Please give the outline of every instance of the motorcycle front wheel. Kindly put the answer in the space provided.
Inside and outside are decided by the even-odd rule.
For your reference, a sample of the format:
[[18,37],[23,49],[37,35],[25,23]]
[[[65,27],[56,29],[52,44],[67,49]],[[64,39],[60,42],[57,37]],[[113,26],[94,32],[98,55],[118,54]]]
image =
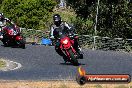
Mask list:
[[80,65],[79,64],[77,59],[77,55],[76,57],[75,55],[72,50],[73,49],[69,49],[68,51],[71,59],[71,63],[76,66]]

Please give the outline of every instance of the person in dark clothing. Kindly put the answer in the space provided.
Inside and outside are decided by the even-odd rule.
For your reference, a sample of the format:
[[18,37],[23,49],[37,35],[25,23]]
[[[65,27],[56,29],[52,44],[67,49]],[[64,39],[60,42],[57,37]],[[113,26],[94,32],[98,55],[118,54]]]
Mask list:
[[[62,21],[60,15],[59,14],[55,14],[54,16],[53,14],[53,18],[54,24],[51,26],[50,39],[55,39],[56,42],[55,47],[56,52],[61,56],[63,56],[64,61],[67,62],[67,57],[66,56],[61,50],[59,46],[60,45],[58,39],[57,40],[58,35],[57,37],[57,31],[56,33],[55,29],[61,31],[63,35],[64,33],[68,34],[73,35],[75,34],[75,29],[72,27],[66,22]],[[73,46],[77,52],[81,55],[83,55],[81,52],[81,50],[79,46],[78,41],[75,37],[74,39],[74,43],[75,42]],[[82,56],[81,60],[83,58]]]

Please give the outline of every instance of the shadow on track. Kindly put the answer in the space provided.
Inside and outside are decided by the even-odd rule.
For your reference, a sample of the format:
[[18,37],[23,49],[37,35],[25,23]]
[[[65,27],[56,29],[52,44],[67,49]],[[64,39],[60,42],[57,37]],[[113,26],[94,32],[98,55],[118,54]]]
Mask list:
[[[60,65],[67,65],[76,66],[71,63],[60,63]],[[86,64],[79,63],[79,67],[80,65],[84,65]]]

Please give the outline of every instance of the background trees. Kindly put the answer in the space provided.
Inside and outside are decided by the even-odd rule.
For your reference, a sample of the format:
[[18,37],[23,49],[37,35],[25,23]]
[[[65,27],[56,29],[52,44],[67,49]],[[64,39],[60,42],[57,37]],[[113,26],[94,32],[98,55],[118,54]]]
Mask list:
[[[112,37],[116,37],[131,38],[132,36],[132,28],[131,23],[132,25],[132,18],[128,15],[132,14],[132,3],[128,2],[128,0],[100,0],[99,11],[98,19],[97,30],[97,35],[104,36]],[[97,0],[67,0],[67,3],[72,7],[73,7],[77,15],[77,17],[81,17],[83,21],[80,24],[79,20],[80,21],[79,19],[78,22],[76,22],[78,26],[77,28],[80,28],[79,32],[80,32],[82,28],[84,31],[80,33],[86,34],[84,33],[90,34],[88,33],[93,33],[94,28],[95,18],[96,12]],[[92,25],[88,25],[91,23],[92,23]],[[89,22],[87,25],[86,22]],[[85,28],[84,26],[83,24],[85,24]],[[88,32],[85,31],[87,30]],[[86,29],[83,29],[84,28]]]
[[[5,14],[5,16],[11,19],[15,22],[20,26],[25,28],[40,29],[47,29],[50,25],[52,21],[52,16],[55,12],[56,13],[60,14],[63,18],[65,20],[71,23],[73,23],[79,34],[94,34],[95,19],[96,13],[97,0],[65,0],[67,4],[67,6],[70,6],[73,10],[66,8],[68,9],[62,9],[59,11],[53,11],[53,8],[58,4],[60,0],[1,0],[0,10]],[[132,36],[132,3],[131,3],[127,1],[132,1],[130,0],[100,0],[99,10],[97,28],[97,35],[101,36],[116,37],[131,38]]]
[[1,10],[5,15],[7,17],[11,19],[20,26],[25,28],[38,29],[45,29],[47,26],[48,19],[50,16],[54,7],[56,4],[56,2],[52,0],[3,0],[2,4],[1,5]]
[[132,20],[129,16],[132,12],[131,8],[130,10],[131,6],[130,8],[131,3],[127,3],[129,2],[126,0],[116,0],[118,1],[106,0],[108,1],[101,2],[100,8],[99,10],[100,14],[99,12],[98,28],[97,26],[98,30],[98,34],[102,36],[116,37],[131,38],[132,36],[132,27],[128,24],[131,24],[131,20]]
[[77,15],[76,16],[76,20],[73,21],[74,24],[76,28],[78,33],[81,34],[93,34],[94,32],[93,28],[94,24],[95,13],[96,11],[95,12],[96,5],[95,0],[66,0],[67,4],[68,5],[72,7],[76,13]]

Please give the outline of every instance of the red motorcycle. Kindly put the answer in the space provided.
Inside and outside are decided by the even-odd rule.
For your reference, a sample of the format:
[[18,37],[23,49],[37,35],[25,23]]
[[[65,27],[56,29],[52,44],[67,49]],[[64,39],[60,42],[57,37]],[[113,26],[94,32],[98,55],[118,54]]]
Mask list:
[[3,28],[3,37],[2,41],[5,47],[10,46],[12,46],[17,47],[15,46],[25,49],[25,42],[22,36],[21,37],[20,29],[16,29],[18,28],[14,26],[14,25],[12,26],[7,26]]
[[[75,40],[71,39],[72,38],[68,36],[70,35],[62,35],[60,38],[60,48],[64,54],[68,57],[68,61],[72,63],[74,65],[79,65],[77,58],[78,59],[79,59],[79,55],[76,50],[75,50],[73,46],[74,45],[74,41]],[[76,38],[77,38],[77,37],[76,36]]]

